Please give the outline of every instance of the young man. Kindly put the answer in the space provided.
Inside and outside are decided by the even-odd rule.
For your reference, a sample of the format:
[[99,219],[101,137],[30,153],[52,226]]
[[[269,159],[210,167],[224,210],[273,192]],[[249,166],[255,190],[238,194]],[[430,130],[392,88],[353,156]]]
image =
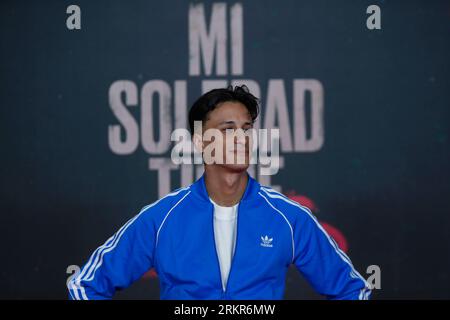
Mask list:
[[[335,242],[324,230],[309,210],[269,187],[262,186],[248,174],[250,139],[235,139],[230,143],[226,138],[227,128],[237,131],[251,129],[258,114],[258,102],[245,86],[233,88],[215,89],[205,94],[194,103],[189,114],[189,122],[194,144],[198,150],[203,150],[204,174],[190,186],[178,189],[144,208],[92,254],[78,276],[69,283],[70,299],[111,299],[116,291],[127,287],[153,267],[158,272],[161,299],[283,299],[286,273],[290,264],[294,264],[316,291],[330,299],[368,299],[371,292],[367,283],[353,267],[349,258],[340,250]],[[222,139],[223,149],[218,148],[210,154],[205,154],[211,141],[204,141],[197,131],[194,135],[194,120],[203,123],[202,133],[209,129],[217,129],[219,133],[214,139]],[[229,156],[236,160],[230,164],[222,160]],[[245,161],[238,162],[234,156],[240,155]],[[215,157],[216,161],[208,161]]]

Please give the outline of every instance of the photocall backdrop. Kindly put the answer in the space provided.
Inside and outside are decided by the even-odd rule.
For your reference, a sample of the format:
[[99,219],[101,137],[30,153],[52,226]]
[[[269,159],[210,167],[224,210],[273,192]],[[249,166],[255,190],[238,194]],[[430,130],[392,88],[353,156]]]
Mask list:
[[[201,167],[172,164],[170,133],[177,128],[187,128],[186,115],[191,104],[206,90],[231,84],[245,84],[261,100],[260,128],[280,128],[280,171],[274,176],[259,176],[255,167],[249,169],[260,182],[273,187],[310,208],[351,259],[359,272],[367,278],[379,267],[379,288],[374,290],[373,299],[428,298],[450,298],[449,175],[449,59],[450,3],[446,1],[78,1],[4,1],[0,4],[1,62],[1,233],[0,298],[67,298],[66,281],[76,268],[86,262],[92,252],[141,209],[177,187],[189,185],[202,173]],[[117,294],[117,298],[159,299],[158,276],[151,270],[127,290]],[[320,299],[292,266],[286,280],[286,299]],[[367,8],[376,4],[378,13]]]

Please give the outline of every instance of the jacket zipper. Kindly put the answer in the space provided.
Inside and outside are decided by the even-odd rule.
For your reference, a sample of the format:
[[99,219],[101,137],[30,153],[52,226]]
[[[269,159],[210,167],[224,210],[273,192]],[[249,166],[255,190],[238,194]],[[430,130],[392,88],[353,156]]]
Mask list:
[[225,293],[225,291],[223,288],[223,284],[221,272],[220,263],[217,251],[216,241],[215,238],[214,219],[214,206],[212,203],[210,204],[212,207],[212,215],[211,213],[212,221],[212,226],[213,240],[214,248],[216,259],[217,264],[219,272],[219,276],[221,287],[222,293]]
[[236,254],[238,245],[238,238],[239,232],[238,234],[239,226],[239,212],[240,202],[237,209],[236,235],[236,238],[235,243],[234,250],[230,266],[227,283],[224,290],[224,288],[222,278],[222,274],[220,266],[220,263],[217,251],[216,241],[215,241],[214,220],[214,205],[210,204],[212,205],[212,222],[213,240],[216,258],[217,263],[219,272],[219,277],[221,285],[222,293],[226,293],[228,289],[230,280],[230,278]]
[[227,292],[229,287],[230,279],[232,272],[233,266],[235,262],[235,259],[238,245],[238,241],[239,231],[238,233],[239,227],[239,219],[240,215],[239,214],[239,210],[241,203],[242,202],[239,202],[236,215],[237,215],[236,220],[236,233],[234,249],[230,266],[227,283],[226,285],[225,292]]

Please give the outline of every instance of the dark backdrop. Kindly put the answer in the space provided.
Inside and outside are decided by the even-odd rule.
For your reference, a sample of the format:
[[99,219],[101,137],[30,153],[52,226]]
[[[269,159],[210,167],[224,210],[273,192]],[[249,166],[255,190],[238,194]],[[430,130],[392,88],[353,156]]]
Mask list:
[[[108,127],[121,124],[111,110],[108,92],[115,80],[133,81],[139,95],[146,81],[159,79],[167,83],[172,93],[171,104],[159,106],[173,109],[174,81],[184,80],[187,87],[186,108],[200,95],[202,80],[252,79],[259,84],[263,119],[270,79],[283,79],[290,121],[292,121],[293,79],[317,79],[323,87],[323,145],[314,152],[282,152],[284,166],[270,181],[284,191],[305,196],[317,205],[316,215],[341,231],[348,243],[348,252],[356,268],[365,276],[369,264],[381,267],[381,288],[372,294],[375,299],[420,298],[450,298],[449,106],[450,2],[444,1],[243,1],[243,73],[236,75],[201,74],[197,76],[189,75],[189,6],[201,3],[196,1],[2,1],[0,5],[1,48],[0,53],[1,131],[1,242],[0,298],[66,298],[67,266],[83,264],[95,248],[100,245],[143,206],[158,199],[158,172],[149,168],[150,158],[168,158],[171,153],[149,154],[139,145],[135,151],[126,155],[114,154],[108,143]],[[318,297],[293,268],[288,274],[285,298],[309,299]],[[139,281],[117,297],[159,299],[158,280],[152,278]],[[367,7],[372,4],[381,7],[381,31],[366,28]],[[66,7],[76,3],[81,9],[81,30],[68,30]],[[180,186],[179,171],[173,170],[170,177],[171,190]],[[129,110],[139,124],[141,106],[139,102]],[[208,24],[212,8],[211,1],[204,4]],[[154,114],[154,130],[159,131],[158,109]],[[226,1],[227,10],[237,2]]]

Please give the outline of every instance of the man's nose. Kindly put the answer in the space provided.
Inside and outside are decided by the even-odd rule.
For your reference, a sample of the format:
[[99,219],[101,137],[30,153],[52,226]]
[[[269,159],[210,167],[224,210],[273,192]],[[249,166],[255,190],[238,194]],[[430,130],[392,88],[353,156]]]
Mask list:
[[238,131],[236,135],[236,144],[245,145],[246,143],[246,138],[245,131],[242,129],[237,129]]

